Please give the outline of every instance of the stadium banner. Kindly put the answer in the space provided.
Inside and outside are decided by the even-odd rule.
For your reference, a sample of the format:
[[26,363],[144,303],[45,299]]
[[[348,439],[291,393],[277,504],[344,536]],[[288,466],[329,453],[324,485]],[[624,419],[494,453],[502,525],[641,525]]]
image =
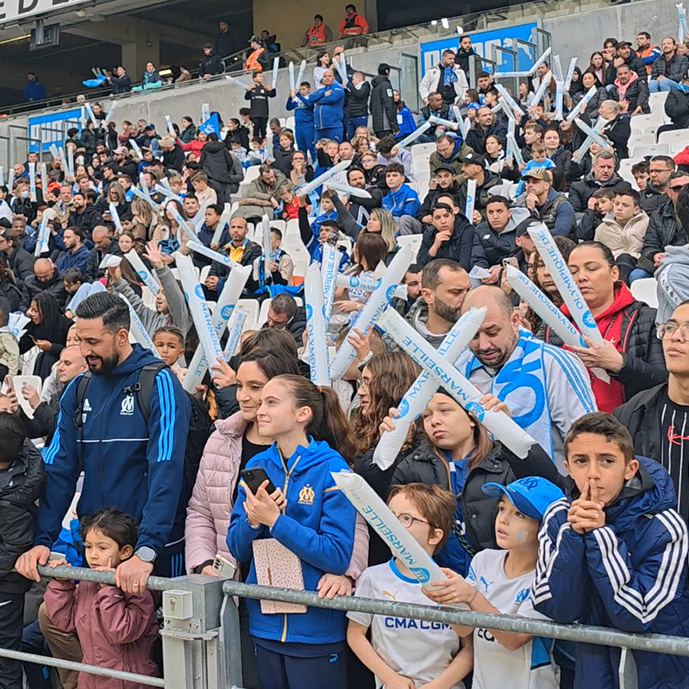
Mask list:
[[[513,42],[517,39],[524,41],[532,41],[532,32],[539,26],[537,22],[532,22],[519,25],[468,33],[471,38],[473,50],[479,55],[492,60],[492,46],[496,45],[504,48],[513,49]],[[455,51],[459,48],[459,34],[438,40],[425,42],[420,44],[420,54],[421,74],[422,78],[428,69],[439,63],[442,51],[449,48]],[[518,49],[517,71],[527,71],[533,63],[534,57],[523,46]],[[505,64],[497,67],[498,72],[504,72],[513,71],[513,65]]]
[[21,21],[29,17],[41,14],[45,14],[61,10],[68,10],[75,6],[88,1],[86,0],[0,0],[0,25]]
[[74,127],[80,129],[81,108],[43,115],[28,117],[28,129],[30,141],[28,151],[39,153],[39,147],[42,141],[42,152],[49,151],[51,144],[63,146],[67,129]]

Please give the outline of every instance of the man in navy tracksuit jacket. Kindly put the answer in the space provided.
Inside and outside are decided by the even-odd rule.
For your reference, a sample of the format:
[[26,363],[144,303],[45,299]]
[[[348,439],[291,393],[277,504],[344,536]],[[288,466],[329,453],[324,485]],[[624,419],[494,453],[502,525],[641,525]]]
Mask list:
[[324,138],[341,142],[343,133],[344,104],[345,94],[343,87],[335,81],[332,70],[326,70],[323,74],[321,80],[323,87],[305,98],[300,93],[296,96],[306,104],[315,104],[314,116],[315,126],[315,141]]
[[288,97],[286,105],[286,109],[290,111],[294,110],[295,124],[295,137],[298,149],[303,152],[310,151],[312,162],[315,162],[317,158],[314,139],[314,105],[304,98],[308,98],[311,88],[309,82],[302,82],[299,87],[299,95],[303,96],[301,100],[297,95]]
[[43,452],[48,483],[37,514],[33,549],[21,557],[16,569],[31,579],[37,560],[41,564],[60,531],[62,520],[70,505],[80,471],[84,471],[84,483],[77,509],[80,518],[106,506],[116,507],[134,517],[140,525],[135,555],[120,566],[128,572],[123,589],[133,593],[143,586],[155,563],[156,574],[167,576],[182,575],[184,519],[186,505],[182,504],[184,458],[191,411],[189,402],[176,377],[168,367],[156,373],[149,401],[149,418],[146,424],[133,389],[144,366],[160,361],[150,351],[128,341],[129,315],[126,304],[114,294],[100,292],[86,298],[76,310],[76,333],[82,338],[80,346],[92,373],[81,407],[81,431],[78,427],[77,391],[82,375],[75,378],[66,389],[61,399],[56,429],[50,444]]
[[[676,496],[672,480],[662,465],[651,459],[636,457],[640,465],[635,475],[627,481],[616,499],[604,507],[605,524],[584,533],[577,533],[568,520],[571,500],[581,497],[574,485],[571,498],[564,498],[552,504],[546,513],[539,534],[539,554],[531,596],[537,611],[559,623],[603,626],[631,633],[651,633],[689,637],[689,595],[686,584],[687,554],[687,530],[683,520],[675,510]],[[614,689],[618,687],[619,648],[578,643],[576,647],[575,689]],[[634,651],[639,689],[689,688],[689,658]]]

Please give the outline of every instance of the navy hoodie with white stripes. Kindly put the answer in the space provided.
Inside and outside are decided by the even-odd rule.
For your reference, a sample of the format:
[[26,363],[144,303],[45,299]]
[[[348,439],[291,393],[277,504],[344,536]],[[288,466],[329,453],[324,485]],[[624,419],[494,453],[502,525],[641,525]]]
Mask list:
[[75,421],[78,377],[69,384],[61,399],[56,431],[49,446],[43,451],[47,483],[36,520],[34,544],[51,547],[60,530],[62,520],[74,495],[81,462],[84,473],[84,485],[76,511],[80,517],[107,506],[116,507],[134,517],[140,525],[137,547],[148,546],[158,553],[183,524],[184,506],[180,504],[185,450],[190,418],[190,403],[175,375],[167,367],[157,373],[150,399],[150,413],[147,425],[139,408],[136,395],[124,389],[136,384],[139,373],[143,366],[160,361],[149,351],[134,343],[132,353],[107,376],[92,375],[83,402],[83,426],[81,436]]
[[[616,501],[605,509],[606,524],[585,534],[576,533],[566,519],[572,498],[564,498],[552,504],[546,513],[540,530],[538,559],[532,593],[535,609],[555,621],[608,627],[630,633],[656,633],[685,637],[689,636],[689,595],[686,588],[687,551],[688,547],[687,526],[675,510],[676,496],[670,476],[659,462],[638,456],[640,464],[638,472],[627,484]],[[617,689],[620,648],[577,643],[575,689]],[[689,688],[689,658],[634,651],[640,689]],[[579,497],[575,488],[573,498]]]

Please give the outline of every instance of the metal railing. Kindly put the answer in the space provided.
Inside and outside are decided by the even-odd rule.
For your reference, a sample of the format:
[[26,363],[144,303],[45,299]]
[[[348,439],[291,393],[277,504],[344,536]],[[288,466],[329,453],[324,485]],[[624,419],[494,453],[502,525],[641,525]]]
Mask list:
[[[397,602],[342,596],[331,600],[319,598],[316,593],[252,585],[208,576],[192,575],[174,579],[150,577],[146,588],[163,593],[164,626],[162,630],[164,679],[151,677],[28,653],[0,649],[1,657],[81,672],[168,689],[240,689],[242,678],[239,618],[233,596],[301,604],[309,606],[382,615],[477,628],[485,628],[562,640],[622,648],[619,671],[620,689],[638,689],[633,650],[689,657],[689,638],[652,634],[629,634],[608,628],[578,625],[567,625],[527,618]],[[39,567],[42,577],[115,584],[112,573],[63,566],[55,568]]]

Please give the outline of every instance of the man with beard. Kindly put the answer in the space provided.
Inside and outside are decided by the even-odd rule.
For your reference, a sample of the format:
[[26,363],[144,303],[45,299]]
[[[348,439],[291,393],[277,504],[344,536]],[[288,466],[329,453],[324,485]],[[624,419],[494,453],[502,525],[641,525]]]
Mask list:
[[482,392],[493,394],[506,404],[514,421],[534,438],[553,459],[560,472],[566,475],[563,446],[566,433],[574,421],[585,414],[595,411],[596,407],[588,373],[578,357],[562,349],[549,345],[520,329],[520,316],[503,290],[494,286],[479,286],[469,292],[462,305],[463,313],[474,307],[486,307],[487,311],[482,325],[457,364],[457,368]]
[[463,301],[470,288],[470,281],[467,273],[457,262],[442,258],[430,261],[423,269],[421,280],[421,295],[407,313],[406,319],[433,347],[437,349],[460,315]]
[[71,381],[62,396],[56,429],[50,444],[44,451],[47,485],[36,517],[34,547],[17,559],[16,568],[25,577],[38,581],[37,564],[47,564],[51,547],[60,531],[62,519],[72,501],[79,472],[84,471],[83,491],[77,509],[79,518],[106,506],[116,507],[133,517],[140,525],[134,555],[118,566],[115,573],[117,585],[126,593],[137,594],[144,590],[148,576],[155,570],[160,576],[179,576],[183,571],[185,503],[181,499],[184,482],[183,466],[190,419],[190,404],[175,375],[148,350],[129,342],[130,317],[127,305],[117,295],[99,291],[86,298],[76,309],[76,333],[89,371]]

